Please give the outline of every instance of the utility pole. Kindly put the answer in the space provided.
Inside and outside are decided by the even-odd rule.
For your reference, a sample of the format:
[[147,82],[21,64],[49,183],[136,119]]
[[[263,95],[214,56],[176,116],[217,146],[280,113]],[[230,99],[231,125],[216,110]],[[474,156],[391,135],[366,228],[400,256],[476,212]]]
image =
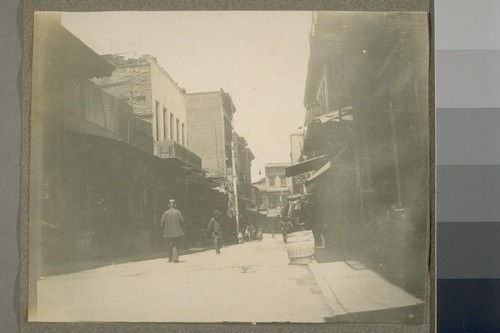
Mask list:
[[233,186],[235,201],[236,220],[237,238],[239,242],[239,218],[238,195],[238,190],[237,192],[238,184],[237,186],[238,180],[236,168],[236,151],[235,142],[236,136],[235,138],[234,123],[234,112],[233,108],[232,95],[230,95],[231,116],[232,136],[231,148],[232,152],[232,168]]

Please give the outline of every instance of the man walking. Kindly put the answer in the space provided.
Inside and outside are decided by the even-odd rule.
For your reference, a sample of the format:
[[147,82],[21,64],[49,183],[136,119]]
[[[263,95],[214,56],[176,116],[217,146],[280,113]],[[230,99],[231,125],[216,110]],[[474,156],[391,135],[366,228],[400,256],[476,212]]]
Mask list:
[[212,214],[213,215],[209,222],[208,226],[207,226],[210,231],[214,246],[216,253],[216,254],[220,254],[221,230],[221,224],[220,214],[221,214],[219,210],[215,210]]
[[183,224],[184,222],[183,216],[179,210],[175,209],[175,200],[171,198],[170,203],[170,208],[162,214],[161,223],[164,233],[164,237],[167,241],[168,247],[168,252],[169,262],[179,263],[179,258],[178,247],[179,247],[182,236],[184,236]]

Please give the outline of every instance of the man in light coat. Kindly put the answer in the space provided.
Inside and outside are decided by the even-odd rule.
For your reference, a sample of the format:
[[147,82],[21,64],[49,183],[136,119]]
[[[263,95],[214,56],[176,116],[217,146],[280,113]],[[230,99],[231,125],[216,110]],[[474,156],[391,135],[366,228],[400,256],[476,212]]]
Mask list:
[[184,235],[183,225],[184,221],[182,214],[179,210],[175,209],[175,200],[171,198],[170,203],[170,208],[164,212],[161,219],[161,223],[163,230],[164,237],[167,241],[168,247],[168,252],[169,262],[179,263],[179,256],[178,249],[181,240]]

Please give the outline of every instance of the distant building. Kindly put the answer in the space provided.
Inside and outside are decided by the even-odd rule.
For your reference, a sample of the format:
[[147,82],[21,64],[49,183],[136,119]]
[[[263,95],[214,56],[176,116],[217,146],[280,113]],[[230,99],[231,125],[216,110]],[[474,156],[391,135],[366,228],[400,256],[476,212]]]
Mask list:
[[257,190],[255,191],[260,195],[256,196],[257,207],[260,212],[266,212],[267,207],[266,202],[263,198],[264,194],[266,190],[266,180],[264,176],[263,178],[261,178],[257,181],[252,184]]
[[187,149],[188,145],[188,132],[186,110],[186,102],[184,90],[179,87],[165,70],[161,67],[152,55],[144,55],[136,59],[128,58],[118,55],[104,55],[103,57],[116,68],[111,76],[93,80],[100,88],[122,100],[126,101],[132,108],[136,116],[151,124],[155,155],[165,158],[172,158],[201,169],[201,159]]
[[242,197],[245,202],[250,203],[251,206],[255,206],[257,203],[254,201],[252,201],[252,193],[251,168],[251,164],[255,157],[249,147],[245,138],[240,136],[235,133],[236,165],[238,184],[238,192]]
[[233,114],[236,110],[230,95],[221,89],[220,91],[193,93],[186,94],[187,125],[189,129],[190,133],[188,144],[188,148],[202,158],[202,167],[206,172],[207,176],[231,179],[232,158],[231,145],[233,140],[232,135],[233,128],[232,126]]
[[255,158],[244,137],[238,135],[233,129],[233,115],[236,110],[230,95],[222,89],[218,91],[192,93],[186,94],[187,126],[189,130],[188,148],[202,158],[202,167],[207,177],[218,183],[224,190],[229,192],[230,206],[228,217],[234,218],[236,214],[234,195],[233,172],[233,140],[234,145],[237,186],[239,222],[240,232],[246,225],[255,223],[255,217],[258,192],[252,185],[251,174],[251,163]]
[[267,217],[275,217],[279,215],[286,202],[287,197],[291,195],[292,185],[291,179],[285,176],[285,169],[291,165],[288,163],[271,163],[265,165],[265,177],[253,184],[259,189],[260,196],[259,209],[267,211]]
[[251,186],[250,197],[250,201],[253,203],[255,212],[256,211],[259,212],[260,193],[260,191],[259,187],[255,186],[255,184]]

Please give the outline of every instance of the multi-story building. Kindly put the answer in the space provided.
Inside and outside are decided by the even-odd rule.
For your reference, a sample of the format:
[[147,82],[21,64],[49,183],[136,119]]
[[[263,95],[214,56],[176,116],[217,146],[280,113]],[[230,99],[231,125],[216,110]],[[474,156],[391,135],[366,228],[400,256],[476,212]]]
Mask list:
[[136,116],[151,124],[155,155],[165,158],[171,158],[193,167],[201,168],[201,158],[188,150],[188,132],[185,93],[162,67],[152,55],[144,55],[136,59],[128,58],[118,55],[104,55],[103,57],[116,68],[110,77],[94,79],[95,83],[105,91],[127,102],[132,108]]
[[240,136],[235,133],[235,143],[236,165],[238,184],[238,193],[242,198],[246,202],[253,206],[257,203],[252,200],[252,192],[251,169],[251,163],[255,158],[244,137]]
[[[221,185],[228,192],[230,205],[228,216],[235,218],[236,209],[235,205],[236,201],[233,197],[234,191],[234,175],[237,179],[238,209],[240,217],[240,230],[249,223],[250,209],[256,204],[251,199],[256,197],[255,190],[252,186],[251,177],[251,163],[255,158],[244,137],[240,136],[233,131],[233,115],[236,110],[230,95],[222,89],[218,91],[191,93],[186,94],[187,124],[189,132],[188,148],[202,158],[202,167],[206,175]],[[233,173],[233,149],[236,156],[234,163],[237,171]],[[228,223],[226,229],[237,229]],[[230,223],[236,222],[233,218]]]
[[[194,168],[181,167],[175,158],[163,158],[153,153],[153,134],[150,122],[138,118],[128,99],[122,99],[102,89],[90,79],[98,77],[105,78],[113,75],[115,67],[92,50],[62,26],[59,14],[35,13],[34,31],[30,158],[30,200],[29,233],[37,236],[30,239],[30,297],[36,296],[36,277],[62,273],[95,265],[161,255],[165,249],[163,236],[159,222],[162,214],[168,207],[169,199],[174,198],[186,219],[186,240],[190,245],[201,239],[201,230],[206,227],[206,220],[216,208],[226,213],[228,197],[211,188],[217,186]],[[37,300],[30,299],[30,308]]]
[[290,166],[290,163],[270,163],[265,165],[265,176],[253,184],[258,190],[258,210],[266,215],[264,225],[266,232],[279,232],[279,222],[282,210],[292,192],[292,182],[291,178],[287,178],[285,174],[285,169]]
[[208,177],[212,177],[230,180],[232,175],[232,153],[231,146],[233,139],[233,115],[236,110],[230,95],[222,89],[220,91],[193,93],[186,94],[187,123],[190,133],[188,144],[188,148],[202,158],[202,167],[205,171]]
[[290,196],[292,187],[291,179],[286,177],[285,173],[285,169],[290,166],[290,163],[270,163],[265,165],[265,177],[254,184],[255,186],[259,188],[260,196],[260,202],[259,207],[266,210],[269,217],[275,217],[279,215],[287,200],[287,197]]
[[394,281],[413,290],[422,291],[428,226],[428,65],[428,28],[426,16],[406,13],[354,13],[318,12],[313,14],[313,22],[310,37],[310,54],[304,100],[306,111],[304,143],[302,154],[305,160],[287,169],[287,176],[306,175],[305,187],[309,204],[308,220],[314,233],[325,233],[327,248],[334,247],[337,252],[345,251],[355,258],[380,271]]

